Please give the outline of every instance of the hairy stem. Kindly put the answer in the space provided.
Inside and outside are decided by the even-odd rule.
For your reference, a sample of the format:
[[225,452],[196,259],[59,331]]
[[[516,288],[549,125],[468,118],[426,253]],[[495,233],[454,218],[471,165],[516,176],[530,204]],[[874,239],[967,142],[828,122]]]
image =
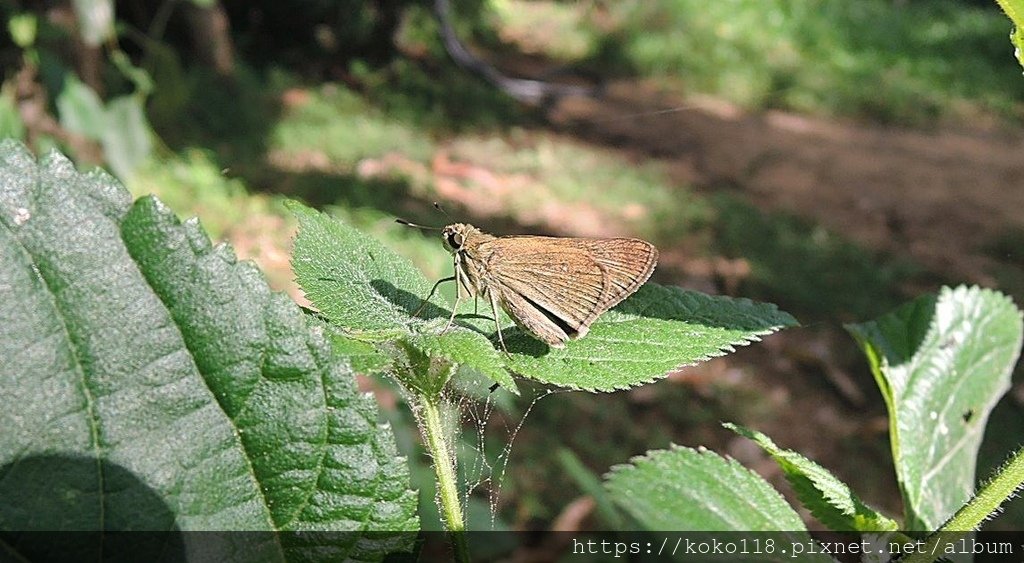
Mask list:
[[461,563],[469,563],[468,546],[465,535],[465,522],[457,487],[455,458],[445,437],[437,397],[419,396],[422,426],[426,445],[432,457],[437,481],[439,503],[444,523],[451,537],[455,560]]
[[999,506],[1013,496],[1024,482],[1024,449],[1019,449],[1011,457],[979,491],[976,495],[934,534],[927,539],[924,548],[909,555],[903,561],[910,563],[919,563],[935,561],[936,557],[928,554],[933,553],[943,554],[945,546],[963,537],[962,533],[978,529],[984,520],[990,517],[998,510]]

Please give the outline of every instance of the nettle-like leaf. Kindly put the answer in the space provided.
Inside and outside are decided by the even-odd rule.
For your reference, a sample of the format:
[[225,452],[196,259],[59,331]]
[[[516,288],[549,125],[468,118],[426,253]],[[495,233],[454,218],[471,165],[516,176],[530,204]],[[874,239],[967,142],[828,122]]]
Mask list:
[[[249,544],[244,535],[228,535],[211,542],[185,535],[204,556],[250,558],[269,561],[358,559],[375,561],[410,537],[408,533],[382,537],[378,532],[417,530],[415,493],[408,489],[408,465],[397,455],[391,430],[379,424],[375,401],[358,393],[351,368],[332,352],[322,329],[311,326],[288,297],[271,292],[255,266],[238,262],[226,246],[213,247],[195,220],[182,224],[154,197],[132,203],[128,192],[105,173],[78,174],[67,159],[54,153],[38,164],[22,145],[6,141],[0,147],[0,323],[0,391],[6,406],[0,414],[0,530],[163,530],[342,531],[346,534],[284,535]],[[6,546],[32,561],[31,546]]]
[[293,264],[298,282],[323,315],[352,338],[381,342],[404,340],[426,354],[473,367],[496,382],[513,390],[505,370],[542,382],[578,389],[612,391],[651,382],[677,368],[721,355],[782,328],[798,324],[789,314],[779,311],[774,305],[708,295],[649,283],[615,309],[602,315],[585,338],[569,342],[564,349],[553,349],[513,325],[506,315],[498,313],[509,354],[500,351],[493,319],[459,315],[450,331],[439,335],[451,314],[450,305],[437,293],[421,310],[422,299],[430,293],[431,285],[408,260],[386,249],[381,243],[340,222],[293,202],[290,206],[301,223],[295,245]]
[[[328,321],[345,332],[349,338],[380,343],[399,341],[431,357],[439,356],[456,363],[469,365],[511,391],[517,392],[514,381],[504,368],[497,352],[485,335],[459,325],[442,332],[449,314],[436,305],[442,299],[439,295],[420,309],[432,286],[409,260],[393,252],[378,241],[345,224],[295,202],[289,202],[288,207],[295,213],[300,225],[293,252],[293,267],[297,280],[308,298]],[[421,317],[412,317],[419,311]]]
[[936,529],[973,495],[977,453],[990,412],[1009,387],[1011,372],[1020,353],[1024,329],[1021,312],[1010,299],[998,292],[972,287],[944,288],[938,296],[924,296],[874,321],[846,326],[865,353],[889,411],[891,447],[906,510],[905,529]]
[[726,427],[755,442],[778,463],[802,503],[821,522],[834,531],[881,532],[899,530],[898,523],[866,505],[841,481],[825,468],[796,452],[779,448],[767,435],[741,426],[727,423]]
[[783,328],[796,325],[795,319],[772,304],[703,294],[698,292],[648,283],[617,308],[603,315],[585,338],[569,342],[564,349],[553,349],[516,328],[507,329],[507,343],[512,356],[508,365],[514,372],[544,382],[572,388],[606,391],[626,388],[653,381],[682,366],[693,364],[734,351],[734,347],[748,344]]
[[[785,548],[798,543],[808,548],[800,560],[831,561],[828,557],[814,552],[811,538],[799,516],[775,489],[761,477],[732,459],[724,458],[708,450],[674,446],[668,450],[653,451],[632,460],[629,464],[613,467],[604,484],[614,501],[648,531],[757,532],[778,532],[775,542],[780,549],[749,555],[749,560],[766,561],[792,560],[794,554]],[[728,558],[740,557],[738,553]]]

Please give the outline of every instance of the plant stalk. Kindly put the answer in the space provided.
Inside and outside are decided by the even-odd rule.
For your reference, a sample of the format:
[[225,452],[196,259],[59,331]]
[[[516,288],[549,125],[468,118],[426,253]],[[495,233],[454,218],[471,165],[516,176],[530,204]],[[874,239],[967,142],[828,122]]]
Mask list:
[[439,404],[437,398],[420,395],[421,421],[426,445],[432,457],[437,481],[442,518],[450,536],[455,558],[460,563],[470,563],[468,545],[465,534],[465,520],[459,497],[456,477],[455,458],[444,436],[444,428],[441,420]]

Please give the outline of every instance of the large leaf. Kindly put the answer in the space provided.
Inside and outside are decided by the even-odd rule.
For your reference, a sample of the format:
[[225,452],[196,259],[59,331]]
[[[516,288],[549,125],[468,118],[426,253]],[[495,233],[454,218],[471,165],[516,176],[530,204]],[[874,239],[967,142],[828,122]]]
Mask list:
[[[212,246],[195,221],[183,225],[155,199],[145,198],[132,205],[126,191],[105,173],[79,175],[65,158],[51,154],[39,166],[22,146],[7,141],[0,145],[0,278],[5,297],[0,303],[0,391],[7,406],[0,415],[0,530],[339,530],[347,534],[281,537],[247,546],[244,535],[226,535],[217,543],[186,535],[208,557],[271,560],[380,559],[403,535],[378,543],[380,531],[416,530],[415,494],[407,489],[407,465],[396,455],[391,431],[378,424],[375,404],[356,390],[351,369],[332,354],[322,330],[308,328],[303,314],[284,296],[272,293],[251,263],[237,263],[229,248]],[[12,548],[30,560],[31,546],[16,544]]]
[[[606,486],[614,501],[646,529],[652,531],[752,532],[780,532],[776,542],[781,546],[796,542],[809,546],[811,539],[801,519],[776,490],[758,475],[733,460],[721,457],[713,452],[674,446],[668,450],[653,451],[632,460],[630,464],[614,467],[606,480]],[[751,561],[792,560],[793,552],[781,548],[773,553],[748,554]],[[826,556],[806,554],[799,560],[830,561]],[[728,557],[733,560],[740,554]],[[785,538],[785,544],[777,540]]]
[[299,231],[295,240],[292,265],[297,279],[308,299],[317,306],[321,314],[333,323],[363,337],[384,340],[404,334],[407,326],[412,320],[411,313],[416,311],[432,286],[409,260],[396,254],[377,241],[340,221],[333,220],[316,211],[290,201],[288,206],[299,220]]
[[1005,296],[995,291],[961,287],[955,289],[943,288],[939,296],[924,296],[872,322],[846,326],[864,351],[889,410],[891,448],[907,514],[905,529],[935,529],[971,497],[975,487],[976,457],[986,423],[992,409],[1009,387],[1011,371],[1020,353],[1023,334],[1021,311]]
[[658,379],[677,367],[696,363],[733,351],[735,346],[745,345],[779,329],[798,324],[789,314],[778,310],[774,305],[727,297],[711,296],[675,287],[666,287],[648,283],[620,306],[602,316],[585,338],[569,342],[564,349],[552,349],[517,329],[506,329],[510,335],[507,340],[512,357],[508,364],[513,371],[537,380],[573,388],[606,391],[627,388]]
[[400,340],[431,357],[442,357],[456,363],[469,365],[515,393],[516,387],[493,346],[484,335],[457,325],[442,333],[448,314],[434,303],[445,303],[439,294],[423,307],[420,316],[433,320],[428,322],[412,315],[420,309],[432,286],[408,259],[396,254],[374,239],[345,224],[294,202],[289,202],[289,208],[296,214],[300,225],[294,248],[293,267],[297,278],[307,297],[330,322],[348,332],[352,337],[381,342]]
[[[619,307],[603,315],[584,338],[569,342],[564,349],[552,349],[514,326],[503,313],[499,312],[509,354],[493,352],[498,342],[493,319],[459,315],[449,332],[417,348],[433,357],[441,357],[473,367],[506,387],[512,383],[501,376],[503,368],[535,380],[573,388],[607,391],[635,386],[664,376],[675,368],[718,356],[796,322],[772,305],[708,295],[649,283]],[[429,294],[431,285],[410,262],[358,230],[293,202],[289,205],[301,222],[293,259],[297,280],[322,314],[353,337],[380,342],[403,339],[419,343],[427,332],[440,333],[451,314],[450,307],[438,294],[420,311],[421,300]]]
[[752,440],[768,453],[779,465],[803,504],[820,521],[832,530],[870,532],[893,531],[899,528],[898,523],[869,507],[854,494],[847,485],[831,474],[828,470],[798,453],[780,448],[767,435],[733,424],[725,424],[726,427]]

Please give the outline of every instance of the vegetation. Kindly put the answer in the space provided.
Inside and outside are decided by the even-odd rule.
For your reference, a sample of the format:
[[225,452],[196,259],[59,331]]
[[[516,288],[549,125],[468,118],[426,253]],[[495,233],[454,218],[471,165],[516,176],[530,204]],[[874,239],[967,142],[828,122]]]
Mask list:
[[[4,3],[8,36],[1,45],[0,136],[0,178],[4,303],[0,387],[19,407],[4,414],[0,529],[247,529],[281,534],[253,556],[287,560],[315,557],[306,530],[357,530],[360,542],[336,541],[317,556],[373,559],[410,547],[413,530],[448,529],[460,561],[503,547],[467,544],[461,530],[547,528],[582,494],[595,504],[571,525],[584,530],[784,530],[803,540],[807,524],[776,491],[789,492],[820,524],[834,530],[891,534],[892,541],[946,541],[946,531],[1024,526],[1019,503],[1004,505],[1023,481],[1017,432],[1024,412],[1007,392],[1020,350],[1022,281],[1018,226],[1009,218],[971,245],[948,251],[949,269],[929,258],[898,201],[859,201],[879,235],[777,203],[821,195],[797,188],[797,174],[759,185],[779,155],[737,162],[735,170],[702,162],[700,143],[634,142],[676,113],[697,112],[722,128],[751,116],[751,136],[766,133],[759,111],[795,112],[819,131],[838,122],[880,133],[979,130],[972,140],[1020,134],[1022,87],[1003,10],[1019,26],[1020,2],[915,1],[697,2],[477,2],[457,5],[455,31],[503,73],[598,86],[599,114],[573,113],[573,100],[553,99],[529,108],[448,60],[431,13],[417,3],[318,1],[286,15],[268,1],[228,7],[216,2],[169,3],[154,12],[143,3],[95,0],[45,13]],[[451,259],[433,234],[397,226],[396,216],[427,225],[466,220],[495,233],[644,237],[662,249],[656,278],[564,350],[549,350],[503,318],[509,354],[496,345],[492,321],[461,308],[454,329],[443,332],[455,294],[446,287],[415,315],[433,281],[451,274]],[[4,545],[31,560],[48,546],[4,536]],[[97,516],[98,476],[122,486]],[[758,457],[775,461],[789,485],[757,475]],[[794,189],[789,200],[766,198],[764,185]],[[963,160],[997,162],[997,152],[968,151]],[[376,394],[377,403],[356,391],[357,375]],[[307,312],[271,289],[287,291]],[[35,495],[43,485],[62,494]]]

